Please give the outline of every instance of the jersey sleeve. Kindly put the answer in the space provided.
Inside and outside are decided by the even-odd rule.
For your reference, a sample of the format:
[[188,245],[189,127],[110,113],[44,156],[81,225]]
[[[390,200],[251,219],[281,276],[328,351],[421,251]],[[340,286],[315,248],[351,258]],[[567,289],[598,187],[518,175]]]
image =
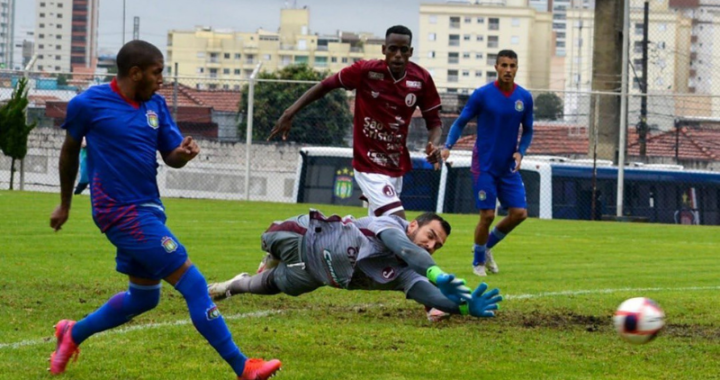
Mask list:
[[426,73],[426,78],[424,83],[422,96],[420,96],[419,107],[424,116],[429,112],[435,110],[439,109],[441,105],[441,100],[436,87],[432,78],[429,73]]
[[377,236],[383,231],[392,228],[402,231],[404,234],[406,227],[399,217],[389,215],[387,216],[383,216],[372,218],[372,221],[369,223],[367,228],[371,231]]
[[359,87],[362,81],[364,73],[365,61],[361,60],[352,65],[345,68],[336,74],[338,80],[342,87],[348,90],[353,90]]
[[165,100],[161,97],[158,97],[160,105],[159,114],[158,116],[159,120],[158,151],[163,153],[172,151],[182,143],[183,137],[171,115]]
[[92,113],[90,109],[85,96],[75,96],[68,104],[65,121],[60,128],[66,129],[68,133],[77,141],[82,141],[83,137],[88,133],[90,127],[91,113]]

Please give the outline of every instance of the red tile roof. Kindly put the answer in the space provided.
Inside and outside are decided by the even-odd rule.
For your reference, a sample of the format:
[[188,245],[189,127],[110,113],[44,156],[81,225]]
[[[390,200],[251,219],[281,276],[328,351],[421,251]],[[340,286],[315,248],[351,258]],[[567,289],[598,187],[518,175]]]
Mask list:
[[28,95],[28,99],[30,103],[35,105],[36,106],[45,106],[47,102],[57,101],[61,100],[58,97],[49,95]]
[[[527,154],[540,155],[587,155],[589,147],[588,135],[587,128],[582,126],[569,125],[551,125],[535,124],[532,144],[528,150]],[[472,150],[476,139],[476,135],[468,135],[459,139],[454,149]]]
[[[199,90],[183,85],[179,84],[177,97],[178,105],[193,106],[201,106],[210,107],[217,111],[226,112],[238,112],[240,103],[242,99],[240,91],[218,90]],[[171,84],[163,86],[157,93],[166,99],[169,107],[172,107],[173,97],[173,86]]]

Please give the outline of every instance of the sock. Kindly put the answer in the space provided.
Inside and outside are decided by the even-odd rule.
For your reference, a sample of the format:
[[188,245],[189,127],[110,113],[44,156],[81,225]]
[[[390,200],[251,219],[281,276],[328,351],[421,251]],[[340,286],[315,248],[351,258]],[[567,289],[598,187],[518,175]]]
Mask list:
[[484,265],[486,260],[485,259],[486,245],[482,245],[474,244],[474,255],[473,266],[482,265]]
[[246,293],[265,295],[272,295],[280,293],[280,290],[274,282],[274,274],[275,268],[266,270],[259,274],[249,277],[244,277],[232,282],[229,287],[230,292],[232,295]]
[[486,245],[488,249],[492,248],[498,243],[505,238],[506,234],[501,232],[495,226],[491,232],[489,236],[488,241]]
[[192,321],[195,327],[207,340],[210,344],[233,369],[238,376],[242,375],[247,357],[242,354],[237,346],[233,341],[231,334],[224,320],[219,311],[208,295],[206,279],[193,264],[174,286],[185,298]]
[[121,325],[129,321],[134,317],[152,309],[159,303],[160,296],[161,284],[146,286],[130,283],[127,291],[118,293],[112,297],[102,306],[94,312],[76,323],[71,332],[73,341],[78,345],[92,335]]

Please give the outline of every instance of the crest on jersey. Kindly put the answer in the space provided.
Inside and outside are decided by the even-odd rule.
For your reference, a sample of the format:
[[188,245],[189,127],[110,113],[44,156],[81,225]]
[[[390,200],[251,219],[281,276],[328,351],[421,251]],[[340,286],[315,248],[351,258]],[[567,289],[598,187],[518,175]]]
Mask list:
[[154,111],[150,110],[148,110],[146,114],[147,122],[150,127],[154,129],[157,129],[159,125],[158,116]]
[[377,98],[378,97],[380,93],[375,91],[371,91],[371,94],[373,98]]
[[408,107],[412,107],[415,106],[417,99],[416,95],[412,93],[408,93],[405,99],[405,103]]
[[221,315],[219,310],[216,305],[211,305],[213,306],[206,310],[206,316],[207,320],[211,320],[219,318]]
[[406,86],[409,88],[421,89],[422,87],[422,82],[418,81],[413,81],[407,80],[406,82]]
[[178,245],[174,240],[173,238],[166,236],[161,239],[161,243],[166,252],[171,253],[175,251],[178,247]]
[[484,190],[480,190],[478,194],[478,199],[481,201],[483,201],[487,199],[487,196],[485,191]]
[[354,174],[352,170],[347,167],[336,171],[334,190],[334,194],[336,198],[342,199],[346,199],[351,197],[353,192],[353,178]]
[[394,278],[396,274],[394,269],[391,267],[387,267],[382,270],[382,277],[386,279],[390,279]]
[[521,112],[524,110],[524,104],[521,100],[517,100],[515,103],[515,107],[516,111]]

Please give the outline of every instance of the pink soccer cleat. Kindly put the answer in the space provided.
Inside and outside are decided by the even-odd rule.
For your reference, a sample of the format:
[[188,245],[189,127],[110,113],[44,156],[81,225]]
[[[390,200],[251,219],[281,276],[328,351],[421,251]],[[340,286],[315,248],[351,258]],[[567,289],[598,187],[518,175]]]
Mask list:
[[238,377],[238,380],[266,380],[273,376],[281,368],[281,363],[279,360],[275,359],[267,361],[260,359],[248,358],[242,376]]
[[51,355],[50,361],[51,363],[50,372],[55,375],[60,374],[64,372],[69,361],[74,356],[76,362],[80,351],[77,345],[73,341],[71,335],[71,331],[76,322],[71,320],[60,320],[55,326],[55,335],[57,339],[57,343],[56,350]]

